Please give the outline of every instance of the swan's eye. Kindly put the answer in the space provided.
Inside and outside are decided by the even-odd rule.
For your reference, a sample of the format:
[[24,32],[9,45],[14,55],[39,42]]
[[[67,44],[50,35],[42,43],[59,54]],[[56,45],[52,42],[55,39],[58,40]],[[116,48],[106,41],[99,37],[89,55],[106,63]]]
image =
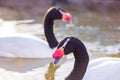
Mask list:
[[63,46],[62,48],[64,49],[66,47]]

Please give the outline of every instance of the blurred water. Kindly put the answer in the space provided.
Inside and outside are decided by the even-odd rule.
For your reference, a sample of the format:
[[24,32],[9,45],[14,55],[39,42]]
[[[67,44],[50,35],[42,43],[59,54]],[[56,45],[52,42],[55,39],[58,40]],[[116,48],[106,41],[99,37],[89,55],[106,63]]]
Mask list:
[[[97,26],[77,26],[73,25],[72,27],[68,25],[69,26],[63,25],[61,26],[57,26],[59,27],[55,26],[54,29],[54,31],[55,35],[59,41],[60,41],[66,37],[71,36],[77,37],[78,38],[84,42],[89,51],[93,51],[101,53],[101,52],[105,54],[108,53],[114,54],[120,52],[120,35],[119,35],[120,33],[119,26],[117,27],[113,27],[110,31],[109,27],[108,30],[104,30],[101,28]],[[17,25],[18,29],[19,27],[18,32],[23,32],[31,34],[40,37],[38,38],[42,38],[45,39],[44,34],[43,27],[44,26],[38,23],[34,24],[23,24]],[[93,45],[94,43],[94,47]],[[23,27],[25,28],[22,28]]]

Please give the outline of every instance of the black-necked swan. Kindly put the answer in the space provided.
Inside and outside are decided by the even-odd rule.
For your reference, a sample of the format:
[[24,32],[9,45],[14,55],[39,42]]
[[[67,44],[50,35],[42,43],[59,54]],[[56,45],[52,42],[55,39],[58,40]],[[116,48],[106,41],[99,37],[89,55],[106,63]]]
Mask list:
[[84,76],[88,65],[89,59],[89,58],[86,47],[84,45],[80,40],[74,37],[68,37],[66,38],[62,41],[60,43],[57,48],[57,49],[53,55],[54,60],[55,58],[55,63],[54,61],[55,65],[64,54],[66,55],[72,52],[73,52],[73,54],[75,58],[75,62],[74,67],[71,73],[70,74],[65,80],[82,80]]
[[[55,73],[55,80],[116,80],[120,80],[120,69],[119,71],[120,65],[120,58],[116,58],[106,57],[100,58],[89,61],[88,53],[87,55],[86,49],[83,44],[82,42],[75,38],[67,37],[69,38],[66,38],[59,44],[57,49],[53,55],[53,57],[55,60],[55,62],[53,63],[57,64],[57,63],[62,56],[65,55],[70,54],[68,53],[73,52],[75,59],[75,64],[73,59],[71,62],[67,61],[59,67]],[[65,78],[67,75],[68,77],[65,79]],[[70,72],[71,70],[72,70],[71,74]],[[88,60],[89,62],[88,64]],[[70,75],[68,74],[70,73]]]
[[47,42],[34,36],[26,34],[21,34],[21,33],[19,34],[15,33],[11,35],[8,34],[8,36],[6,35],[0,36],[0,56],[4,57],[8,57],[23,58],[46,58],[51,57],[53,50],[56,46],[57,46],[58,42],[55,37],[54,35],[53,28],[54,20],[60,19],[68,21],[69,19],[70,21],[72,17],[71,14],[67,13],[67,12],[60,8],[54,7],[53,7],[49,9],[48,10],[45,15],[44,22],[44,28],[45,34],[47,41]]

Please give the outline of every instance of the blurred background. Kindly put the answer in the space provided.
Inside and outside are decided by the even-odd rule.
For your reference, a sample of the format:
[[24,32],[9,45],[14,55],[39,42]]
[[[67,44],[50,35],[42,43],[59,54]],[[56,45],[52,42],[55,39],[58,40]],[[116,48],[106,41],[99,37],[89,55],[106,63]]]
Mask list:
[[[9,29],[8,32],[14,32],[14,30],[19,33],[24,33],[29,34],[45,39],[43,28],[43,21],[44,15],[48,9],[49,8],[53,6],[61,7],[62,8],[67,11],[71,13],[73,17],[73,25],[70,25],[65,23],[61,21],[56,21],[55,26],[55,31],[54,31],[56,36],[59,41],[68,36],[73,36],[77,37],[84,42],[88,50],[90,57],[90,59],[94,59],[100,57],[120,57],[120,0],[0,0],[0,17],[3,21],[0,22],[0,27],[5,27],[3,31],[3,29],[1,30],[0,28],[0,32],[3,32],[7,30],[5,29]],[[1,59],[0,64],[0,68],[2,68],[6,70],[7,74],[12,74],[9,72],[15,72],[13,73],[15,76],[16,72],[25,72],[29,71],[33,69],[38,70],[43,70],[41,69],[47,65],[44,64],[47,64],[51,61],[48,59],[18,59],[0,58]],[[4,78],[3,80],[9,80],[9,76],[8,78]],[[14,28],[10,29],[9,26],[13,26]],[[27,22],[23,21],[26,20],[31,20]],[[11,78],[11,80],[14,80],[14,78]],[[23,78],[19,80],[24,80]],[[42,68],[40,67],[42,64]],[[13,75],[9,75],[10,77]],[[9,67],[6,66],[10,65],[9,66]],[[6,73],[3,74],[6,75]]]
[[[95,25],[100,25],[100,24],[104,26],[110,26],[108,25],[115,26],[119,26],[120,18],[120,1],[118,0],[43,0],[30,0],[32,1],[26,0],[0,0],[0,16],[2,19],[9,20],[18,20],[29,19],[33,19],[38,22],[42,20],[45,12],[46,12],[46,10],[52,6],[56,6],[54,5],[64,8],[66,10],[67,10],[72,13],[75,19],[76,20],[76,18],[79,19],[79,20],[75,21],[75,24],[80,25],[90,25],[88,24]],[[8,14],[9,12],[9,16]]]

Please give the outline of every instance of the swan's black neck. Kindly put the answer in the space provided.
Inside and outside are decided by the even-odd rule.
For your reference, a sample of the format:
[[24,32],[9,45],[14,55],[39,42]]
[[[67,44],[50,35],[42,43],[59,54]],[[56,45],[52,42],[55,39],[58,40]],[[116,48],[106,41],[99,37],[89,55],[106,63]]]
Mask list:
[[57,46],[58,44],[58,42],[54,34],[53,30],[54,20],[57,19],[61,19],[62,17],[62,13],[61,15],[59,11],[58,11],[54,8],[50,10],[49,9],[49,13],[48,11],[47,13],[44,20],[44,29],[46,38],[48,43],[51,48],[53,48]]
[[[72,47],[71,48],[72,51],[69,52],[73,52],[75,59],[74,67],[71,73],[70,74],[65,80],[82,80],[86,71],[88,65],[89,59],[89,58],[86,48],[83,43],[79,40],[75,38],[74,37],[71,43],[69,40],[70,43],[69,42],[66,47],[68,46],[70,47],[68,48]],[[69,45],[69,44],[71,45],[69,46]]]
[[[69,76],[68,76],[66,80],[82,80],[86,71],[89,59],[86,51],[81,52],[81,51],[77,49],[77,50],[73,52],[74,56],[75,56],[75,60],[74,67],[72,71]],[[85,50],[85,49],[84,48],[84,50]]]
[[53,48],[57,46],[58,44],[58,42],[56,38],[55,37],[53,30],[53,22],[54,20],[49,18],[45,20],[44,29],[46,38],[48,43],[51,48]]

